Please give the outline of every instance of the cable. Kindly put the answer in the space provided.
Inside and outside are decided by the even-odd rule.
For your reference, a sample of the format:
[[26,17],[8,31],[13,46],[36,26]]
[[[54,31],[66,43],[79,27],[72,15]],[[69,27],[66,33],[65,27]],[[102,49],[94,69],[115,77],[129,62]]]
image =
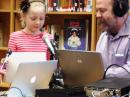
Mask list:
[[130,96],[129,92],[128,94],[126,94],[120,97],[126,97]]
[[12,87],[9,89],[17,89],[17,90],[21,92],[19,93],[23,96],[21,97],[27,97],[25,96],[24,96],[20,88],[16,87]]
[[122,68],[130,75],[130,72],[125,68],[124,67],[117,64],[113,64],[109,66],[108,66],[104,73],[103,78],[104,80],[106,78],[106,74],[107,70],[113,66],[121,67]]

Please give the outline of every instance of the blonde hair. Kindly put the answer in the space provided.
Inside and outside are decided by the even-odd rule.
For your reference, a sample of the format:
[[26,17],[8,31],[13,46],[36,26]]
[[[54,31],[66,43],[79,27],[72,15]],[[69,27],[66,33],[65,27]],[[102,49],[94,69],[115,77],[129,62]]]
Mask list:
[[35,2],[40,2],[44,4],[45,4],[45,1],[43,0],[29,0],[30,3]]
[[21,24],[21,28],[24,28],[26,26],[25,22],[22,17],[24,13],[28,13],[26,12],[28,11],[30,7],[37,7],[35,6],[43,7],[43,11],[46,12],[46,8],[44,0],[23,0],[20,5],[20,10],[21,20],[20,18]]
[[43,8],[43,11],[46,11],[45,4],[41,2],[37,2],[39,1],[35,2],[30,2],[30,7],[36,7],[37,6]]
[[45,12],[46,10],[46,8],[44,0],[22,0],[20,4],[20,10],[24,13],[26,13],[32,4],[34,3],[39,6],[39,5],[43,6]]

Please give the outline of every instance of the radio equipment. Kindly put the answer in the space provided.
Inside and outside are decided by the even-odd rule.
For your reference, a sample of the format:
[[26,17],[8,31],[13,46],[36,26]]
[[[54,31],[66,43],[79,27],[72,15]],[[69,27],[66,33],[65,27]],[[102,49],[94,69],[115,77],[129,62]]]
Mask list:
[[100,80],[93,83],[88,84],[85,86],[85,90],[88,97],[129,97],[130,83],[130,78],[105,78],[107,79]]

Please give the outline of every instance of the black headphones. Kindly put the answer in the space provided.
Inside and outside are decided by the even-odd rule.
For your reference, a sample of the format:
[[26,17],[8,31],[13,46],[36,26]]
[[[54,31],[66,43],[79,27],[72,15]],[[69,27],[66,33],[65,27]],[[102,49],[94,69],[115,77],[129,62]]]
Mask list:
[[116,16],[121,17],[125,15],[129,10],[129,1],[127,0],[112,0],[114,1],[113,6],[113,11]]

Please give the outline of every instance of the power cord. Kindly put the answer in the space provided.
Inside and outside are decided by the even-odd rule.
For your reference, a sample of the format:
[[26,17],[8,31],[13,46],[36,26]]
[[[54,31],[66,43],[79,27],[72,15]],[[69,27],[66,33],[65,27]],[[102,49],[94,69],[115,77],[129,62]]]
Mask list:
[[128,93],[126,94],[120,97],[129,97],[130,95],[130,93]]
[[125,68],[124,67],[117,64],[113,64],[109,66],[108,66],[104,73],[103,78],[104,80],[106,78],[106,74],[109,68],[111,68],[113,66],[121,67],[122,68],[130,75],[130,72]]

